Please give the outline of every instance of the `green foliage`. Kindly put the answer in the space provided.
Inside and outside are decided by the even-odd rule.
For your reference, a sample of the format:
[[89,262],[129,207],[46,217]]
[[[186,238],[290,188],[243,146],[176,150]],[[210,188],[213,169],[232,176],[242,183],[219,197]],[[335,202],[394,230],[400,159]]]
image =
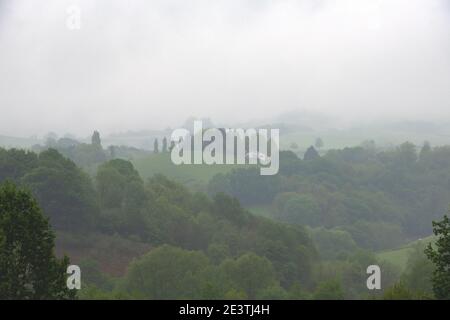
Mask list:
[[100,133],[98,131],[94,131],[94,132],[91,139],[91,144],[93,145],[101,148],[101,142]]
[[311,297],[310,293],[304,288],[302,286],[299,282],[294,282],[290,287],[287,293],[287,299],[294,300],[309,300]]
[[388,289],[384,290],[383,294],[381,298],[384,300],[430,300],[434,299],[433,295],[427,292],[413,290],[406,284],[402,281],[399,281],[388,288]]
[[415,245],[413,249],[410,253],[406,264],[406,268],[402,276],[402,280],[405,285],[412,290],[416,292],[421,292],[425,294],[432,295],[433,293],[432,279],[432,275],[434,271],[434,266],[432,262],[427,258],[424,252],[424,246],[419,243]]
[[54,235],[51,230],[48,221],[43,215],[36,202],[28,192],[18,188],[13,184],[8,182],[0,186],[0,299],[66,299],[75,297],[75,292],[67,289],[66,282],[66,269],[70,261],[65,257],[60,260],[55,257],[53,252],[54,244]]
[[248,297],[245,292],[241,290],[231,289],[225,294],[224,299],[227,300],[244,300],[248,299]]
[[126,196],[132,194],[131,190],[126,190],[131,187],[134,183],[143,185],[142,181],[131,163],[127,161],[119,159],[114,159],[102,165],[98,169],[96,179],[97,185],[97,189],[99,193],[100,203],[104,208],[120,208],[124,203]]
[[38,158],[35,153],[22,150],[13,149],[7,150],[0,148],[0,181],[4,181],[8,179],[17,183],[23,175],[24,176],[28,172],[38,166]]
[[224,192],[234,197],[238,197],[242,204],[247,204],[256,203],[261,204],[270,203],[278,190],[280,181],[277,178],[277,176],[262,176],[260,173],[260,168],[255,167],[245,169],[243,168],[235,169],[227,174],[218,174],[211,179],[208,186],[209,193],[213,195],[217,193]]
[[420,161],[426,161],[429,157],[430,155],[432,150],[431,145],[428,141],[425,141],[421,149],[419,156]]
[[316,300],[343,300],[344,298],[344,293],[341,286],[340,282],[336,279],[330,279],[332,280],[325,281],[320,283],[317,287],[313,295],[313,299]]
[[433,221],[433,232],[438,237],[435,243],[435,249],[432,244],[429,244],[425,252],[427,256],[433,263],[435,267],[432,277],[433,288],[434,294],[437,299],[450,299],[450,220],[446,214],[442,221],[437,222]]
[[62,138],[56,141],[56,137],[48,139],[45,146],[34,146],[33,149],[38,152],[42,152],[48,149],[53,149],[58,150],[61,154],[70,159],[79,166],[87,170],[95,169],[98,165],[107,160],[107,153],[103,150],[99,132],[95,131],[92,136],[90,144],[84,143],[80,143],[79,141],[68,138]]
[[352,235],[352,238],[363,248],[374,250],[379,250],[399,245],[403,239],[402,230],[400,226],[382,222],[376,222],[358,221],[354,224],[343,228]]
[[286,300],[289,298],[289,294],[287,293],[285,289],[278,285],[274,285],[276,286],[271,286],[266,288],[262,290],[258,293],[256,298],[259,300]]
[[240,202],[249,207],[263,206],[272,212],[268,216],[291,223],[306,224],[312,226],[321,226],[331,229],[336,227],[349,233],[358,246],[366,249],[377,250],[395,247],[412,239],[427,236],[431,233],[430,221],[438,217],[447,206],[450,195],[448,184],[450,177],[450,147],[433,148],[425,146],[425,156],[419,158],[414,145],[408,142],[390,150],[378,152],[372,142],[360,147],[331,150],[321,157],[312,156],[310,160],[304,161],[298,158],[293,152],[287,151],[280,152],[280,172],[277,176],[261,178],[255,170],[245,168],[216,176],[210,181],[209,188],[211,192],[224,192],[237,198]]
[[100,203],[102,209],[102,218],[108,222],[106,228],[107,231],[112,232],[116,231],[126,235],[134,234],[143,238],[147,237],[147,222],[144,216],[144,209],[148,198],[144,186],[143,182],[131,163],[127,161],[119,159],[114,159],[101,165],[98,170],[96,178],[96,182]]
[[99,265],[97,261],[93,259],[87,257],[82,259],[78,265],[82,271],[82,289],[85,285],[90,286],[94,286],[97,288],[104,290],[112,290],[114,287],[113,280],[105,274],[100,271]]
[[71,230],[83,230],[90,229],[95,223],[98,216],[98,210],[95,193],[91,182],[88,176],[84,173],[71,161],[65,158],[54,149],[50,149],[41,153],[38,158],[37,166],[29,171],[22,177],[20,181],[31,189],[45,213],[49,215],[52,226],[60,229]]
[[352,237],[347,231],[336,229],[327,229],[322,227],[320,228],[314,229],[311,231],[313,240],[316,246],[318,251],[323,259],[336,259],[344,254],[350,254],[356,251],[358,247]]
[[[406,239],[429,233],[427,224],[445,204],[450,195],[447,186],[450,173],[449,150],[442,148],[426,149],[418,160],[414,145],[406,143],[398,148],[376,154],[374,147],[362,147],[333,150],[323,156],[304,161],[291,152],[280,152],[280,174],[275,176],[261,176],[257,167],[244,167],[234,170],[219,166],[205,168],[209,172],[200,178],[204,182],[217,173],[208,186],[210,197],[158,174],[148,179],[149,175],[162,170],[180,180],[192,180],[202,166],[187,167],[189,173],[180,179],[180,167],[171,166],[167,153],[154,154],[144,159],[146,168],[155,166],[156,170],[147,172],[145,183],[130,161],[122,160],[90,159],[89,163],[99,164],[93,188],[90,178],[55,150],[43,151],[40,155],[14,150],[0,150],[0,179],[8,178],[31,188],[56,229],[61,232],[64,245],[78,256],[90,257],[79,262],[84,271],[83,288],[79,297],[93,299],[135,298],[176,299],[185,298],[208,299],[357,299],[367,296],[366,269],[369,264],[379,264],[383,269],[382,288],[388,288],[386,297],[429,298],[431,264],[420,254],[411,255],[399,288],[392,285],[399,279],[399,270],[391,264],[377,260],[375,256],[359,249],[379,250],[399,245]],[[61,139],[53,143],[65,152],[77,150],[73,157],[84,148],[92,148],[93,155],[104,153],[100,144],[84,145]],[[112,260],[114,273],[119,269],[124,270],[131,259],[138,256],[124,277],[117,280],[102,274]],[[260,206],[270,217],[281,221],[252,215],[241,204],[248,206]],[[115,248],[113,237],[127,248]],[[311,235],[323,261],[319,263]],[[5,241],[4,235],[0,232],[0,247]],[[74,241],[66,241],[70,230]],[[309,229],[309,236],[303,225],[315,227]]]
[[241,256],[235,260],[230,259],[225,261],[221,264],[221,268],[233,283],[234,287],[238,288],[246,292],[250,299],[256,298],[258,291],[263,295],[269,295],[268,291],[260,292],[263,290],[271,290],[272,295],[274,292],[274,287],[279,288],[279,286],[273,266],[268,259],[259,256],[253,253],[249,253]]
[[391,287],[386,290],[383,294],[383,299],[386,300],[414,300],[415,296],[413,292],[402,282],[398,282]]
[[230,252],[229,247],[225,244],[215,243],[213,243],[209,245],[207,250],[207,254],[209,258],[213,263],[218,264],[220,263],[228,257],[230,256]]
[[159,153],[159,146],[158,139],[155,138],[154,143],[153,152],[155,153]]
[[419,239],[397,248],[377,252],[377,258],[382,261],[386,261],[396,266],[401,270],[404,271],[407,266],[409,260],[412,253],[414,253],[418,248],[423,247],[429,243],[433,242],[435,240],[434,236],[430,236],[430,237]]
[[123,291],[115,290],[112,291],[100,289],[94,285],[87,285],[83,284],[81,291],[80,289],[79,298],[81,300],[130,300],[136,298],[127,293]]
[[[194,251],[186,251],[178,248],[165,245],[154,249],[131,264],[125,279],[124,288],[131,294],[143,295],[147,298],[156,299],[192,299],[201,298],[201,293],[202,287],[206,286],[208,279],[208,270],[210,266],[208,258],[202,253]],[[213,273],[209,274],[212,278]]]
[[230,197],[223,193],[219,193],[214,196],[213,203],[213,212],[218,216],[234,223],[239,224],[244,224],[246,217],[247,213],[242,209],[238,200]]
[[280,220],[290,223],[297,224],[313,226],[314,227],[320,225],[320,218],[317,214],[320,209],[313,196],[305,194],[289,193],[282,193],[277,196],[274,201],[274,205],[276,209],[276,214]]
[[310,146],[305,153],[304,158],[304,160],[308,161],[315,160],[319,158],[320,158],[320,156],[319,154],[313,146]]
[[[343,299],[360,299],[366,296],[368,292],[366,282],[368,276],[366,270],[369,265],[380,265],[383,271],[382,283],[382,287],[391,285],[393,281],[398,280],[399,274],[388,265],[377,261],[374,255],[367,251],[359,250],[352,254],[343,255],[337,260],[330,260],[322,262],[316,270],[315,279],[320,282],[318,288],[322,282],[328,283],[332,279],[334,284],[339,283],[340,289],[342,292]],[[316,294],[318,289],[316,287]]]
[[165,153],[168,151],[168,144],[167,139],[165,136],[162,141],[162,152]]

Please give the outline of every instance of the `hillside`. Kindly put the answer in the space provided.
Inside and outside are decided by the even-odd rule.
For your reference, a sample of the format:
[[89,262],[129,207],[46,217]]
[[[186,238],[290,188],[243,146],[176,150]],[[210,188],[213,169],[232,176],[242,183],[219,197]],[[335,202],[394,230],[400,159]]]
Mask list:
[[377,253],[377,258],[382,261],[386,261],[396,266],[402,270],[404,270],[407,264],[410,253],[415,249],[413,248],[419,244],[426,246],[429,242],[434,242],[435,238],[434,236],[430,236],[425,238],[413,241],[402,247],[389,250],[384,250]]

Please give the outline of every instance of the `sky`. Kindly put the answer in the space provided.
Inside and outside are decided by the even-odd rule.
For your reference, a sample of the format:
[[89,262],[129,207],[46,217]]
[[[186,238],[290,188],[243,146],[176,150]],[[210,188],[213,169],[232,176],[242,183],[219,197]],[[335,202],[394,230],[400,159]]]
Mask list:
[[[50,131],[63,134],[87,135],[95,129],[107,134],[130,130],[149,130],[180,126],[189,116],[210,117],[216,122],[231,123],[275,119],[279,114],[291,112],[314,112],[350,122],[369,122],[375,119],[401,119],[450,120],[450,1],[444,0],[143,0],[124,1],[114,0],[0,0],[0,135],[20,136],[43,135]],[[80,10],[79,28],[73,28],[73,7]]]

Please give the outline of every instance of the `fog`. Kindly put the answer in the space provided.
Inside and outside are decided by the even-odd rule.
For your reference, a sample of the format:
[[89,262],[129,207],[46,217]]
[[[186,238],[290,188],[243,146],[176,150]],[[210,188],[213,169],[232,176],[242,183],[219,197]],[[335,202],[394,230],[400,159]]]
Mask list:
[[[26,136],[35,134],[42,135],[49,131],[86,135],[94,129],[107,133],[129,130],[160,129],[179,126],[190,116],[209,117],[218,122],[231,123],[272,119],[285,112],[304,111],[323,114],[349,123],[359,121],[368,122],[378,119],[405,119],[450,120],[450,1],[446,0],[279,0],[191,0],[139,0],[129,1],[107,0],[62,1],[0,0],[0,135]],[[81,9],[80,30],[67,27],[67,8],[73,5]]]

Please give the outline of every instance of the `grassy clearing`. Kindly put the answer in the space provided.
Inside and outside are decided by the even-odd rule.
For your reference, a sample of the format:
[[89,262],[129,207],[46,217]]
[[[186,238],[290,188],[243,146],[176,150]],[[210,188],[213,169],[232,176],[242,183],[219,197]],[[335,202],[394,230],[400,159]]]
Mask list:
[[244,165],[208,165],[204,164],[194,165],[176,165],[172,163],[169,153],[159,153],[132,160],[133,164],[144,180],[151,177],[156,174],[162,174],[179,182],[186,184],[198,182],[205,184],[207,184],[213,176],[219,173],[226,173],[237,168],[244,167]]
[[419,244],[425,246],[434,241],[435,240],[434,236],[429,236],[429,237],[421,239],[411,242],[404,246],[399,248],[388,250],[381,251],[377,253],[377,257],[381,260],[387,261],[396,266],[402,270],[406,267],[408,259],[410,254],[414,249],[415,246]]

